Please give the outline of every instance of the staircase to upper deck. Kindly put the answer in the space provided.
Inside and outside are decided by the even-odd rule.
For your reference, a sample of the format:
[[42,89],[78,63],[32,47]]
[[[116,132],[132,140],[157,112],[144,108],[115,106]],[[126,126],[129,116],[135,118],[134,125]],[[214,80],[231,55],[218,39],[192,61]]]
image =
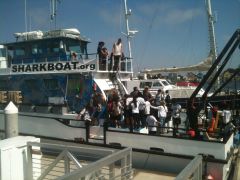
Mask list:
[[[119,70],[112,70],[111,63],[109,65],[107,62],[106,67],[101,66],[101,68],[100,68],[98,60],[98,57],[96,63],[97,70],[95,76],[95,82],[99,81],[100,79],[104,79],[105,82],[109,88],[110,89],[115,89],[117,90],[120,97],[122,99],[124,95],[128,93],[128,92],[125,86],[124,85],[123,81],[128,81],[131,79],[132,73],[131,69],[132,62],[131,62],[132,60],[128,58],[121,60]],[[102,85],[98,82],[99,87]]]

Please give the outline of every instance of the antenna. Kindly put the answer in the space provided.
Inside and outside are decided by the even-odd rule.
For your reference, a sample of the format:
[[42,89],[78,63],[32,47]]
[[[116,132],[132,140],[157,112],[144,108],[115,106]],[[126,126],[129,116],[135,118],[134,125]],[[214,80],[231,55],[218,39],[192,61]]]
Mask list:
[[27,32],[27,4],[26,0],[24,1],[25,3],[25,32]]
[[[129,30],[129,25],[128,18],[131,14],[132,13],[131,9],[127,9],[127,0],[124,0],[125,17],[126,25],[126,30],[127,32],[122,34],[126,35],[128,43],[129,57],[131,60],[132,56],[131,45],[130,38],[131,38],[139,31],[135,30]],[[131,67],[132,69],[132,65],[131,63]],[[130,70],[133,71],[133,69]]]
[[56,22],[57,8],[57,2],[60,3],[60,0],[50,0],[50,16],[51,22],[54,21],[55,25],[55,30],[56,28]]

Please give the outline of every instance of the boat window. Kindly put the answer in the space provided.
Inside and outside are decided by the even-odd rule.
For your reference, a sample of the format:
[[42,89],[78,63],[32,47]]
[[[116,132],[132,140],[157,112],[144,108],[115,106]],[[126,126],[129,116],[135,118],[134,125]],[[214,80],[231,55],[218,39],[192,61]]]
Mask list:
[[47,49],[48,53],[58,53],[60,49],[59,46],[59,42],[52,42],[48,43],[48,44],[47,48],[48,47]]
[[166,81],[162,81],[163,85],[166,86],[170,84]]
[[78,79],[69,79],[68,84],[68,93],[71,94],[75,94],[77,90],[80,86],[81,85],[81,81]]
[[66,47],[68,51],[73,51],[77,53],[81,53],[80,45],[79,41],[67,41],[66,43]]
[[162,86],[160,82],[154,82],[153,85],[153,87],[161,87]]
[[37,54],[38,53],[38,49],[37,45],[33,45],[32,48],[32,54]]
[[7,88],[7,80],[1,80],[0,83],[0,88],[1,92],[2,90],[6,90]]
[[44,84],[46,88],[46,89],[50,90],[54,90],[59,89],[58,82],[56,79],[44,79],[43,82],[44,80]]
[[25,83],[28,89],[35,90],[39,89],[38,88],[37,82],[36,79],[27,79],[29,80],[25,80]]
[[64,49],[64,44],[62,40],[61,40],[59,45],[60,49]]
[[24,56],[25,54],[25,49],[22,47],[17,47],[15,50],[15,55],[18,56]]
[[6,57],[6,50],[3,48],[1,48],[0,51],[0,57]]
[[140,88],[145,88],[147,86],[151,88],[152,86],[152,82],[140,82]]
[[[83,54],[87,54],[87,43],[82,41],[81,42],[81,53]],[[86,56],[86,58],[87,58],[87,57]]]

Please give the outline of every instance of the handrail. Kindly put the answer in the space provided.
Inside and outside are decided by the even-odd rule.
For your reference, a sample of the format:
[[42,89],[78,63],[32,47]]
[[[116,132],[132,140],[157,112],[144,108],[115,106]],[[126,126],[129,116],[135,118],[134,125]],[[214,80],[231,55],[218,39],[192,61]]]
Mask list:
[[194,180],[202,180],[202,157],[201,155],[197,155],[181,172],[175,179],[176,180],[185,180],[190,178],[190,180],[192,176]]

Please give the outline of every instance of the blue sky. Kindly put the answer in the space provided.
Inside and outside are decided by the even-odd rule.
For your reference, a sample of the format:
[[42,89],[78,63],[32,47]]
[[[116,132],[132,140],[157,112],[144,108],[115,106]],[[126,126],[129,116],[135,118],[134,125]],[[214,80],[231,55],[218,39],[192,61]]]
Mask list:
[[[132,48],[134,60],[134,67],[135,71],[145,68],[154,68],[191,65],[199,62],[207,56],[209,51],[207,22],[205,6],[205,0],[128,0],[128,6],[132,11],[132,15],[130,18],[130,29],[135,29],[139,31],[132,40]],[[126,56],[127,54],[127,45],[124,35],[120,32],[125,32],[125,28],[123,12],[124,8],[123,0],[63,0],[58,4],[57,19],[57,28],[70,28],[74,27],[79,29],[81,34],[89,38],[92,42],[89,46],[89,53],[95,53],[98,41],[105,41],[106,47],[111,51],[112,45],[120,36],[124,41],[124,48]],[[212,0],[212,8],[217,17],[217,21],[215,25],[216,37],[218,52],[220,52],[230,37],[236,29],[240,27],[240,0]],[[25,31],[24,0],[0,0],[0,21],[1,25],[0,32],[0,42],[4,42],[14,40],[13,33]],[[45,31],[54,26],[50,24],[49,0],[27,0],[28,30],[41,30]],[[239,61],[239,53],[235,53],[234,56]]]

